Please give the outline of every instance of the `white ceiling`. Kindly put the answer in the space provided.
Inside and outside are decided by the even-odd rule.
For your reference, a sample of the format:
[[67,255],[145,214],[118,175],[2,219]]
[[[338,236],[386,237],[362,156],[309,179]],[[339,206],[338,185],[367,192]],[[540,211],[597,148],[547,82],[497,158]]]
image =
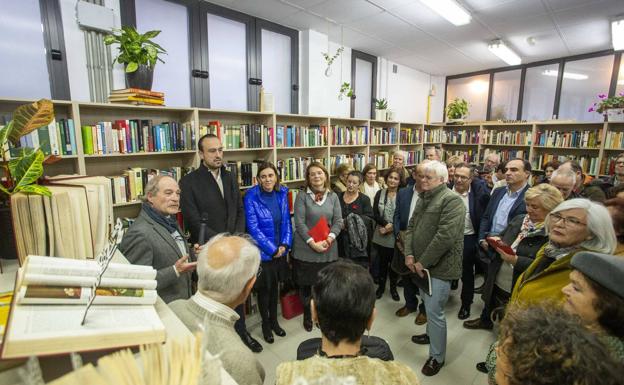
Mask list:
[[[488,41],[501,38],[522,57],[523,63],[531,62],[597,51],[611,48],[610,19],[619,15],[624,15],[624,0],[457,0],[472,16],[471,24],[455,27],[417,0],[208,0],[214,3],[300,30],[312,29],[329,35],[332,41],[378,56],[382,56],[395,62],[432,74],[449,75],[505,66],[505,63],[488,51],[487,46]],[[533,46],[526,40],[530,37],[534,39]]]

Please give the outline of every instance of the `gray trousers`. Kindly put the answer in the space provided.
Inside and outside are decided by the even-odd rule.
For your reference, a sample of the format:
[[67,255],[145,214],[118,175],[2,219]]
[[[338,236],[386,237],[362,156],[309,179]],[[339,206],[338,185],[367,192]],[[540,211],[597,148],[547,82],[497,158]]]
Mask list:
[[431,288],[432,294],[431,296],[421,291],[421,297],[424,302],[427,316],[427,323],[426,332],[430,339],[429,356],[434,358],[439,363],[443,363],[445,359],[447,336],[447,328],[445,316],[445,306],[448,300],[450,292],[451,282],[431,277]]

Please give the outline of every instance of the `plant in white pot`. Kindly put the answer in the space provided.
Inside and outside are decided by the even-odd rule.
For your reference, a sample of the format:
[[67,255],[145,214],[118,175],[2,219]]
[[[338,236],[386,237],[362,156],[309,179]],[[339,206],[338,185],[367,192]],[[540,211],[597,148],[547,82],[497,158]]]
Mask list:
[[375,120],[381,121],[385,121],[386,120],[388,104],[387,99],[383,98],[381,99],[373,99],[375,103]]
[[119,34],[114,33],[105,37],[104,41],[105,45],[118,44],[119,55],[114,60],[125,65],[126,80],[128,87],[147,90],[151,90],[153,78],[153,72],[157,61],[164,62],[158,55],[167,54],[165,49],[151,40],[161,33],[157,30],[149,31],[143,34],[138,33],[135,28],[127,26],[123,26],[121,30],[118,30]]
[[463,124],[465,119],[468,114],[468,102],[464,99],[455,98],[451,103],[449,103],[446,109],[446,115],[448,119],[447,122],[453,124]]
[[602,114],[607,117],[607,121],[614,122],[624,122],[624,92],[620,92],[617,96],[615,96],[608,98],[606,94],[599,94],[598,97],[600,101],[595,103],[589,108],[588,112],[597,112]]

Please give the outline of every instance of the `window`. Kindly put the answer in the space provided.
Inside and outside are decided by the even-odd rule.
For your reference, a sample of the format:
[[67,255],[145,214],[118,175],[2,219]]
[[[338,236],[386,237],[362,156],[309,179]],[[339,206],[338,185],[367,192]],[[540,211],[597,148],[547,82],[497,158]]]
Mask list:
[[[191,106],[189,51],[189,23],[187,6],[164,0],[135,0],[137,30],[143,33],[152,30],[161,30],[160,34],[152,40],[167,49],[167,55],[162,55],[163,63],[159,62],[155,68],[155,74],[153,84],[153,90],[165,92],[166,104],[172,106]],[[162,18],[161,15],[168,15]]]
[[366,119],[374,118],[373,100],[376,96],[377,57],[356,50],[352,50],[351,63],[352,72],[351,77],[355,99],[351,99],[351,117]]
[[603,116],[597,113],[587,111],[596,99],[598,94],[608,94],[612,72],[614,59],[614,55],[607,55],[588,59],[572,61],[566,61],[564,66],[559,113],[559,119],[575,119],[579,121],[603,121]]
[[479,121],[486,120],[489,85],[490,74],[478,75],[469,77],[457,78],[448,80],[447,89],[447,104],[457,98],[464,99],[469,103],[468,114],[468,120],[473,121]]
[[559,68],[559,64],[551,64],[547,65],[527,68],[525,80],[522,110],[522,118],[529,121],[536,120],[546,120],[552,118],[557,84],[557,72]]
[[616,90],[615,95],[620,95],[620,93],[624,93],[624,60],[621,60],[620,63],[619,72],[617,77]]
[[494,73],[494,81],[491,100],[489,120],[508,120],[517,118],[517,114],[521,75],[521,69]]

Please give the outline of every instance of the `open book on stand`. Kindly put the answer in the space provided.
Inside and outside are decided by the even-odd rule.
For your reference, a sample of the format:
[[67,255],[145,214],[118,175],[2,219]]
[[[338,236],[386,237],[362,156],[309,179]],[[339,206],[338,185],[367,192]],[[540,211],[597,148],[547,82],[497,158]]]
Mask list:
[[12,303],[2,348],[2,359],[30,356],[105,349],[151,343],[159,343],[165,341],[165,329],[154,307],[157,299],[156,288],[156,271],[152,267],[127,264],[110,263],[102,278],[86,322],[81,325],[85,307],[91,294],[99,268],[97,261],[35,256],[28,256],[25,265],[18,270]]

